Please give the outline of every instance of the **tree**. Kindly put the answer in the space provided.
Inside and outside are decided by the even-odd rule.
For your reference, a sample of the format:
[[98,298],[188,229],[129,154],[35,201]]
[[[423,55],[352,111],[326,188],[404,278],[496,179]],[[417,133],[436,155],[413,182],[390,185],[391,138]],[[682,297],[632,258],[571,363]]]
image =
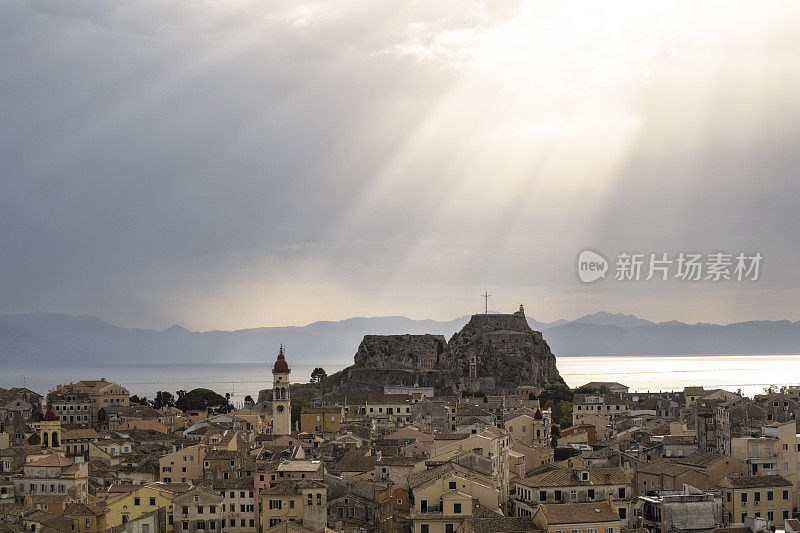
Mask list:
[[171,407],[175,405],[175,399],[173,394],[169,392],[165,391],[157,391],[156,394],[155,399],[153,402],[153,408],[160,409],[164,407]]
[[560,430],[558,426],[553,426],[551,429],[551,447],[556,448],[558,445],[558,440],[561,434]]
[[307,399],[301,396],[293,396],[290,401],[291,405],[291,424],[293,428],[301,418],[302,408],[310,403]]
[[133,404],[148,405],[148,402],[146,397],[141,398],[136,395],[131,395],[129,399],[130,403]]
[[574,393],[567,385],[559,383],[547,383],[539,397],[540,402],[543,404],[550,400],[556,402],[563,401],[572,402],[574,398]]
[[248,395],[246,395],[244,399],[244,402],[245,406],[251,406],[255,404],[254,400],[253,400],[252,396]]
[[311,374],[311,378],[310,383],[319,383],[328,376],[324,369],[320,367],[316,367]]
[[210,410],[218,413],[227,411],[229,404],[227,399],[212,390],[204,388],[196,388],[189,392],[183,391],[178,391],[178,399],[174,404],[183,411],[192,410]]

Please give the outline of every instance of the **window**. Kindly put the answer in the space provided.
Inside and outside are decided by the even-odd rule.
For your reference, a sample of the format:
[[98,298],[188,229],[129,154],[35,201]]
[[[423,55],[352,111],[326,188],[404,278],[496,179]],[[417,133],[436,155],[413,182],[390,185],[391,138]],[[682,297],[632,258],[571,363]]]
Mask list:
[[773,491],[767,491],[767,500],[769,501],[773,501]]
[[420,527],[420,533],[429,533],[429,525],[427,524],[421,524]]
[[761,495],[759,491],[755,491],[757,492],[754,492],[754,501],[757,505],[759,503],[761,499]]
[[455,503],[454,502],[453,507],[454,514],[460,514],[462,511],[462,507],[461,503]]
[[188,506],[182,506],[182,514],[187,515],[188,513]]
[[446,523],[448,524],[445,524],[445,533],[453,533],[454,531],[454,524],[450,523]]
[[139,506],[140,504],[140,499],[139,497],[135,497],[134,500],[134,504],[135,506]]
[[209,509],[209,512],[213,514],[216,513],[216,506],[211,505]]
[[618,510],[618,514],[621,519],[625,519],[626,517],[626,508],[624,507],[619,507]]
[[290,499],[289,502],[289,509],[294,509],[295,507],[295,501],[292,499]]
[[788,490],[784,490],[782,494],[782,498],[785,500],[788,500],[789,498],[789,492]]
[[197,509],[197,513],[199,514],[203,514],[204,512],[204,507],[202,506],[198,506]]
[[151,506],[155,506],[156,504],[156,499],[155,497],[151,497],[150,499],[149,497],[149,505]]
[[748,493],[744,492],[742,493],[741,494],[741,502],[746,504],[747,502],[747,494]]
[[456,482],[454,481],[450,481],[449,484],[449,489],[452,490],[456,489]]
[[595,490],[593,489],[588,489],[588,497],[591,501],[592,500],[595,498]]
[[545,502],[547,499],[547,492],[545,491],[539,491],[539,501],[541,502]]
[[189,522],[187,521],[183,521],[182,524],[182,530],[187,531],[189,530]]
[[625,489],[626,488],[622,487],[618,489],[618,494],[619,498],[624,499],[625,497]]

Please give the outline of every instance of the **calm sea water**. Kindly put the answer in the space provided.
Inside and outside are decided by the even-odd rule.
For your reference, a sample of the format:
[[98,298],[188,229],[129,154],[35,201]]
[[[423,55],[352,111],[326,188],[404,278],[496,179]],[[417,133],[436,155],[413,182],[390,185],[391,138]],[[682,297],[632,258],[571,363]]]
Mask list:
[[[618,381],[638,391],[678,390],[685,386],[698,385],[735,391],[739,389],[750,397],[771,385],[787,385],[800,383],[800,355],[745,355],[729,356],[716,355],[712,356],[628,356],[624,357],[592,356],[558,357],[557,364],[560,372],[570,386],[578,386],[590,381]],[[84,379],[98,379],[103,377],[126,386],[133,394],[153,398],[157,390],[166,390],[172,392],[200,387],[210,388],[220,393],[231,393],[235,403],[241,403],[247,394],[257,398],[258,391],[272,386],[271,364],[141,364],[137,365],[46,365],[30,366],[20,365],[0,367],[0,387],[25,386],[44,395],[57,384]],[[292,364],[292,382],[308,382],[314,365]],[[329,374],[347,367],[350,362],[322,364]]]

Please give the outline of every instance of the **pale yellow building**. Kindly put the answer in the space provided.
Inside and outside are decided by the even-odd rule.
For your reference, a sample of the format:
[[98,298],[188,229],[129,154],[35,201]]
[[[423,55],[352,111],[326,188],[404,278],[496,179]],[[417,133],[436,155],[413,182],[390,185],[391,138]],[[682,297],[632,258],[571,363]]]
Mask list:
[[203,478],[203,462],[206,451],[206,445],[196,444],[166,455],[160,458],[159,462],[160,480],[166,483],[190,483]]
[[143,486],[127,492],[117,493],[109,493],[106,502],[106,527],[111,528],[139,518],[152,512],[159,508],[165,508],[167,519],[167,532],[173,531],[174,520],[173,515],[173,502],[175,497],[186,492],[191,489],[192,485],[184,483],[167,483],[158,482]]
[[722,504],[723,522],[727,524],[743,522],[746,517],[764,518],[770,521],[770,525],[781,525],[785,519],[792,517],[792,509],[797,496],[797,490],[790,481],[779,475],[758,475],[729,478],[725,479],[718,485],[722,492]]
[[307,480],[283,481],[270,488],[265,488],[260,491],[261,510],[260,523],[262,530],[284,523],[296,523],[313,531],[321,531],[326,527],[328,490],[327,486],[320,482]]

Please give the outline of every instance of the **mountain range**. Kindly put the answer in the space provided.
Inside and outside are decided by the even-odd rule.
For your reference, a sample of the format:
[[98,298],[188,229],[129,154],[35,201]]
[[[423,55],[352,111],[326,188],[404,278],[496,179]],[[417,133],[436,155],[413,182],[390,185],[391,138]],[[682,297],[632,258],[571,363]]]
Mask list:
[[[442,334],[448,339],[468,322],[469,316],[458,317],[450,321],[418,320],[400,316],[351,318],[339,321],[320,321],[303,326],[265,327],[232,331],[213,331],[197,332],[175,325],[163,331],[115,326],[92,316],[73,316],[50,313],[0,315],[0,364],[25,365],[56,363],[178,363],[261,362],[273,360],[280,343],[286,344],[288,356],[297,363],[350,362],[364,334]],[[571,320],[540,322],[528,317],[532,329],[541,331],[556,356],[620,355],[800,354],[800,322],[780,321],[752,321],[723,325],[702,323],[688,324],[675,321],[655,323],[632,315],[599,312]]]

